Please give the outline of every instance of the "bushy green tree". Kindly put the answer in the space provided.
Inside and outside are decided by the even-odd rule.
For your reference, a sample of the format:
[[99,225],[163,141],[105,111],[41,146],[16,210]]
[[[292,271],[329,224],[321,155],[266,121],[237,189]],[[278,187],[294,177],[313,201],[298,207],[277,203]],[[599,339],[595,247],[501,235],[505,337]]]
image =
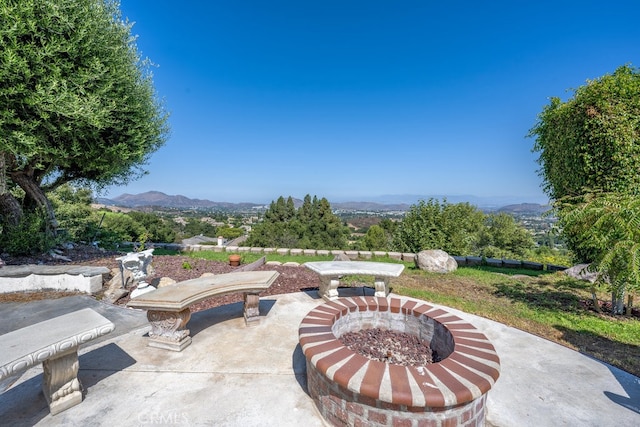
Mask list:
[[468,255],[473,254],[477,251],[479,234],[484,225],[484,214],[476,208],[467,203],[449,204],[445,199],[442,203],[430,198],[428,202],[422,200],[416,205],[412,205],[402,221],[398,226],[393,239],[393,245],[396,250],[404,252],[412,252],[417,253],[423,250],[434,249],[441,249],[452,255]]
[[[55,233],[57,223],[53,206],[46,193],[67,182],[98,187],[125,183],[145,173],[142,168],[149,156],[164,143],[167,133],[167,116],[155,95],[148,61],[141,58],[130,32],[132,25],[121,17],[118,1],[112,0],[3,0],[0,4],[0,162],[0,221],[16,224],[24,209],[45,211],[49,230]],[[24,202],[16,199],[15,187],[21,188]]]
[[189,218],[186,223],[183,230],[183,236],[187,237],[191,237],[201,235],[209,237],[217,237],[218,234],[215,226],[206,221],[203,221],[199,218]]
[[245,233],[244,229],[237,227],[219,227],[217,230],[217,235],[225,238],[231,240],[239,237],[245,234]]
[[507,258],[512,258],[521,259],[525,257],[528,251],[534,247],[533,237],[530,232],[518,224],[512,216],[503,212],[487,214],[484,226],[480,233],[479,246],[481,255],[488,257]]
[[640,71],[629,66],[622,66],[613,73],[588,82],[576,90],[571,98],[564,102],[554,96],[538,117],[538,121],[528,134],[536,140],[532,151],[539,153],[540,175],[543,179],[545,192],[554,200],[579,196],[587,192],[616,192],[637,194],[640,190],[640,98]]
[[265,247],[311,248],[334,249],[345,248],[347,243],[348,229],[332,211],[329,203],[325,198],[319,199],[315,196],[306,195],[300,208],[296,210],[291,196],[286,200],[281,196],[274,202],[272,201],[269,208],[265,213],[263,221],[253,227],[246,244],[250,246]]
[[544,189],[555,202],[554,208],[558,211],[564,239],[579,261],[590,262],[598,259],[600,248],[589,244],[594,242],[590,236],[585,236],[580,233],[591,233],[595,231],[573,226],[563,222],[575,208],[574,204],[588,194],[620,194],[622,198],[627,194],[640,195],[640,94],[640,71],[629,66],[622,66],[613,73],[591,81],[577,89],[571,98],[565,102],[556,97],[544,108],[529,135],[536,138],[533,150],[539,153],[540,174],[544,181]]
[[421,201],[416,205],[412,205],[403,220],[397,224],[393,239],[393,250],[417,253],[423,250],[440,249],[452,255],[468,256],[468,255],[493,257],[522,258],[534,245],[532,236],[525,228],[518,224],[512,216],[502,213],[486,215],[481,211],[468,203],[449,204],[445,199],[442,203],[431,198],[428,202]]
[[[127,214],[136,222],[141,225],[145,233],[146,240],[152,242],[174,242],[176,235],[169,222],[156,214],[136,211],[132,211]],[[136,241],[140,241],[140,236],[137,236]]]
[[122,213],[106,211],[104,216],[100,232],[98,239],[103,243],[106,239],[109,243],[134,242],[138,241],[140,236],[144,234],[146,231],[143,226],[130,216]]
[[376,251],[381,251],[388,250],[391,242],[392,236],[385,232],[384,228],[379,225],[375,224],[375,225],[370,226],[365,235],[360,242],[361,248],[365,250]]
[[55,211],[61,229],[65,230],[66,238],[71,241],[78,242],[82,241],[89,242],[95,235],[97,228],[96,218],[91,205],[93,198],[91,190],[87,188],[75,187],[69,184],[64,184],[48,194]]

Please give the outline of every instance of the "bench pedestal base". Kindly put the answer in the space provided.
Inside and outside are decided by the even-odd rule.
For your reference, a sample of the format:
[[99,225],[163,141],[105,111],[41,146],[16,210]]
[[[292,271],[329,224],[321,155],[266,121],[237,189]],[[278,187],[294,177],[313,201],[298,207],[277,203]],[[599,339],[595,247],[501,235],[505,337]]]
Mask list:
[[190,308],[178,312],[172,311],[164,311],[148,310],[147,317],[151,326],[151,330],[149,334],[150,339],[148,345],[154,347],[175,351],[181,351],[191,343],[190,331],[186,327],[191,315]]
[[[340,276],[321,276],[321,281],[318,293],[326,302],[335,300],[339,297],[338,288],[340,284]],[[389,279],[386,277],[375,277],[374,279],[375,297],[381,297],[386,298],[390,292],[389,285]]]
[[44,395],[49,406],[51,415],[55,415],[65,410],[82,402],[82,395],[81,386],[77,376],[79,365],[77,347],[74,347],[54,358],[48,359],[43,362],[43,383],[42,387]]
[[[190,336],[190,332],[187,326],[191,316],[190,310],[188,307],[181,311],[173,311],[147,310],[147,317],[151,325],[148,346],[179,352],[191,344],[192,340]],[[259,293],[249,292],[244,292],[244,314],[245,324],[249,326],[257,324],[260,320],[259,305]]]
[[258,324],[260,319],[259,306],[259,294],[246,292],[244,295],[244,317],[246,326],[250,326]]
[[331,301],[337,299],[339,296],[337,288],[339,287],[340,282],[338,277],[321,276],[321,281],[318,292],[321,297],[326,301]]

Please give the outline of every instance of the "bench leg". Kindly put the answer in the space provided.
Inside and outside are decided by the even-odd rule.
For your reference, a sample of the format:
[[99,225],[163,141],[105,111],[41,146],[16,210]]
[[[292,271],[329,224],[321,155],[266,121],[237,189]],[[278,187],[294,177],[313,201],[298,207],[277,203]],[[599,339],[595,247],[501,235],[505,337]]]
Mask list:
[[259,307],[259,293],[244,292],[244,312],[245,324],[248,326],[253,325],[258,323],[260,318]]
[[52,415],[55,415],[65,410],[82,402],[82,395],[81,386],[77,376],[79,366],[77,346],[65,352],[58,355],[54,358],[43,361],[43,391]]
[[174,351],[181,351],[191,343],[190,331],[186,327],[191,315],[189,307],[179,312],[148,310],[147,317],[151,325],[150,337],[148,345],[152,347],[161,348]]
[[338,277],[325,276],[321,276],[321,282],[319,288],[319,296],[323,298],[326,301],[331,301],[336,299],[339,297],[338,290],[339,284],[340,282]]
[[374,279],[375,293],[375,297],[381,297],[386,298],[390,292],[389,287],[389,279],[385,277],[375,277]]

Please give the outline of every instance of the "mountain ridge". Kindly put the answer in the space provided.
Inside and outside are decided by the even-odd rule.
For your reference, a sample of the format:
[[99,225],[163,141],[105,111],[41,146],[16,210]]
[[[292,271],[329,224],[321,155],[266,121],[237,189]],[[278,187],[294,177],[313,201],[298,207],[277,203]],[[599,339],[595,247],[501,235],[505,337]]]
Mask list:
[[[427,197],[403,195],[393,196],[388,195],[378,197],[371,201],[358,201],[330,202],[333,208],[354,211],[406,211],[419,200],[426,200],[431,199],[446,200],[450,203],[468,202],[485,210],[494,210],[519,213],[524,212],[543,212],[548,210],[548,206],[535,203],[506,203],[502,206],[498,206],[494,203],[482,205],[478,202],[484,199],[474,196],[439,197],[435,196]],[[182,209],[257,209],[269,205],[264,203],[242,202],[237,203],[231,202],[217,202],[205,199],[193,199],[183,195],[170,195],[154,190],[136,194],[125,193],[113,198],[96,198],[96,202],[104,205],[130,208],[159,207]],[[294,204],[297,208],[302,204],[302,200],[294,198]],[[417,201],[407,204],[406,199],[414,196]],[[505,202],[512,199],[505,197]]]

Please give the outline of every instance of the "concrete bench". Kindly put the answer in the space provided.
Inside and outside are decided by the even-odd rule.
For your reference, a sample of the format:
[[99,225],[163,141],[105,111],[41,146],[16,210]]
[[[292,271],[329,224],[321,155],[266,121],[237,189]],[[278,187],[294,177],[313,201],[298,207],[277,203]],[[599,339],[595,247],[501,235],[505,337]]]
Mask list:
[[229,273],[197,278],[181,282],[155,290],[132,299],[128,302],[127,306],[147,310],[147,316],[152,328],[149,334],[149,346],[175,351],[181,351],[191,343],[190,331],[186,327],[191,315],[190,306],[212,297],[241,292],[244,294],[244,316],[246,324],[249,325],[259,320],[259,293],[267,289],[275,281],[279,274],[277,271],[248,271]]
[[319,290],[319,294],[325,301],[331,301],[339,297],[337,289],[340,283],[340,277],[347,275],[369,275],[374,276],[375,297],[386,297],[389,293],[389,279],[400,276],[404,269],[404,265],[393,263],[386,263],[363,261],[321,261],[317,262],[309,262],[302,264],[306,267],[319,274],[321,279],[321,284]]
[[103,274],[109,273],[109,269],[105,267],[70,265],[7,265],[0,269],[0,293],[16,292],[47,289],[67,291],[80,291],[90,294],[94,294],[100,291],[103,285]]
[[114,324],[91,309],[86,308],[10,332],[0,336],[0,391],[4,391],[19,374],[41,362],[43,366],[43,391],[52,415],[55,415],[81,402],[82,398],[82,388],[77,376],[79,367],[78,354],[78,346],[106,334],[114,330]]

